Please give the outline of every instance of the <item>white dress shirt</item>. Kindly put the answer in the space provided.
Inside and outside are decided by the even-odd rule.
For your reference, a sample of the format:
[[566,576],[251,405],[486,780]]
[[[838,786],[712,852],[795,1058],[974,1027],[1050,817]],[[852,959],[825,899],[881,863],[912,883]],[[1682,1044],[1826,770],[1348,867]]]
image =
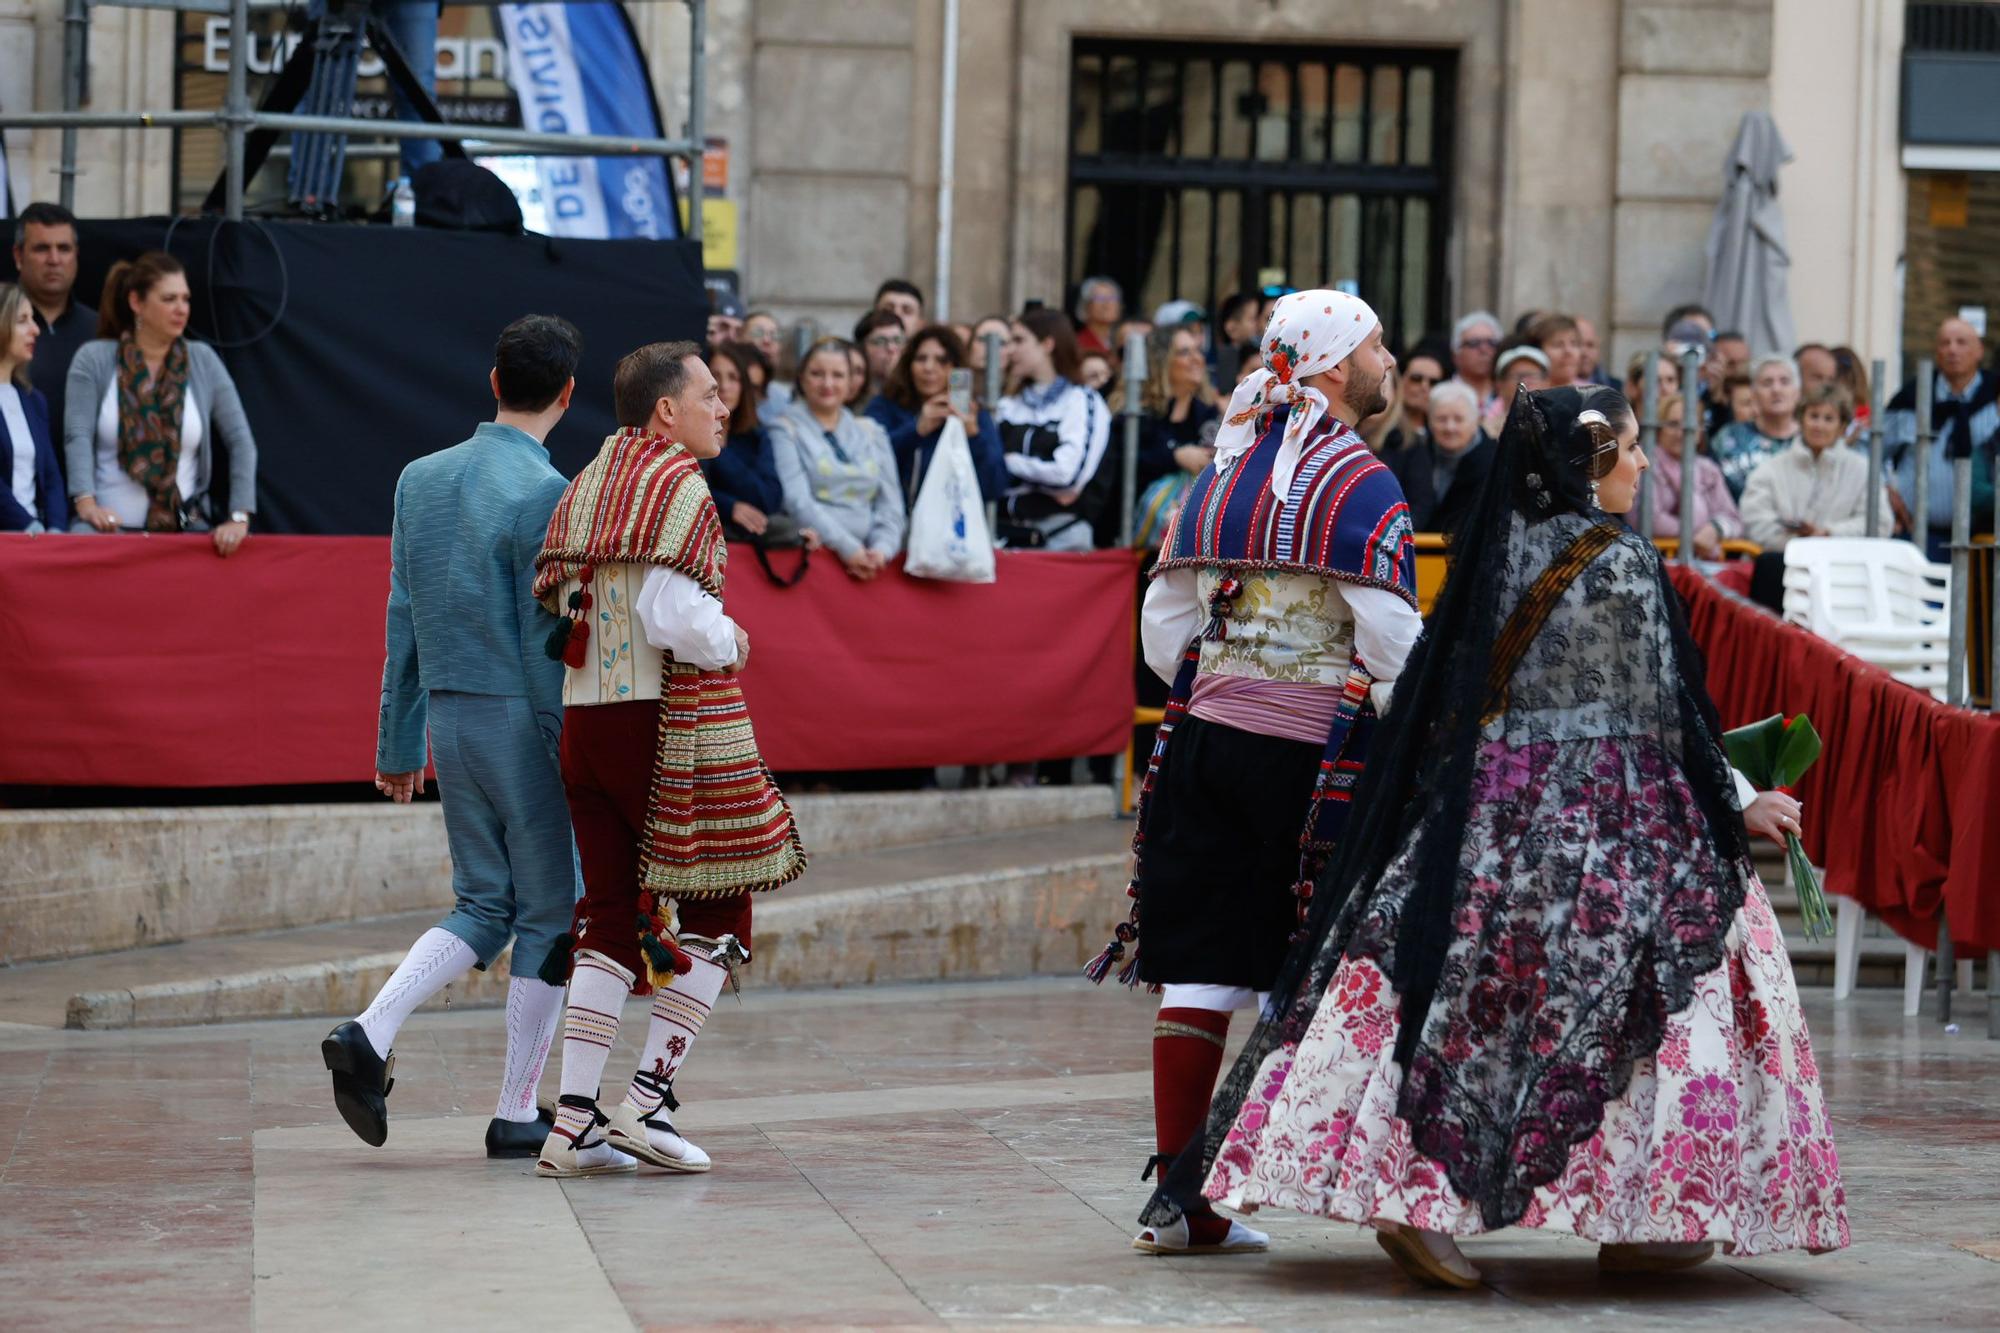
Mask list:
[[36,479],[36,453],[18,389],[12,382],[0,382],[0,429],[4,429],[10,443],[12,465],[9,483],[13,496],[32,517],[38,514]]
[[665,566],[650,566],[632,606],[649,645],[672,655],[675,661],[709,671],[723,670],[733,664],[737,657],[736,625],[723,611],[722,603],[685,574]]
[[[1333,597],[1345,603],[1355,622],[1355,650],[1374,679],[1369,692],[1378,715],[1386,716],[1394,685],[1422,629],[1421,615],[1400,596],[1386,590],[1327,579]],[[1199,570],[1179,567],[1153,579],[1142,608],[1141,635],[1142,649],[1149,668],[1171,684],[1188,646],[1208,618],[1198,590]]]

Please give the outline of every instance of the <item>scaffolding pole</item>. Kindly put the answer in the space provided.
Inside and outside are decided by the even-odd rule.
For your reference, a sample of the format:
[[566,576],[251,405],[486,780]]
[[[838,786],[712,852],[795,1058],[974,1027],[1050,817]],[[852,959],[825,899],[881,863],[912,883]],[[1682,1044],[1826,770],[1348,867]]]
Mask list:
[[699,243],[703,238],[702,205],[705,198],[705,121],[704,110],[705,96],[704,49],[706,37],[706,0],[687,0],[690,16],[689,119],[688,124],[690,197],[687,237]]
[[[1643,363],[1643,383],[1640,425],[1640,443],[1649,465],[1640,475],[1636,502],[1638,532],[1649,541],[1655,536],[1650,488],[1654,483],[1651,476],[1652,467],[1657,461],[1659,377],[1658,369],[1661,353],[1649,351]],[[1687,436],[1683,434],[1683,467],[1692,470],[1692,461],[1687,456]]]
[[[86,47],[89,23],[87,0],[65,0],[63,19],[63,69],[62,92],[64,112],[73,115],[81,111],[87,56]],[[75,205],[79,126],[66,124],[62,126],[59,172],[59,203],[67,210],[74,211]]]

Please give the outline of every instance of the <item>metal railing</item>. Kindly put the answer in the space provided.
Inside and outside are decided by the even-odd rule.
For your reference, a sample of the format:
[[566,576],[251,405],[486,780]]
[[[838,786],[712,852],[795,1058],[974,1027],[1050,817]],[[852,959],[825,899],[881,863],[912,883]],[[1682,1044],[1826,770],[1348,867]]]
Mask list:
[[[62,110],[58,112],[0,112],[0,128],[60,129],[59,199],[64,208],[74,209],[79,130],[98,128],[218,129],[225,138],[224,217],[241,220],[245,193],[245,145],[251,131],[300,131],[395,139],[423,139],[461,143],[474,150],[523,150],[546,156],[592,156],[634,155],[682,158],[688,162],[687,238],[700,242],[704,130],[706,0],[680,0],[690,11],[688,136],[682,139],[540,133],[536,131],[421,121],[386,120],[265,112],[252,107],[248,93],[249,11],[290,8],[286,0],[64,0]],[[228,15],[230,35],[224,104],[216,110],[82,111],[91,5]]]

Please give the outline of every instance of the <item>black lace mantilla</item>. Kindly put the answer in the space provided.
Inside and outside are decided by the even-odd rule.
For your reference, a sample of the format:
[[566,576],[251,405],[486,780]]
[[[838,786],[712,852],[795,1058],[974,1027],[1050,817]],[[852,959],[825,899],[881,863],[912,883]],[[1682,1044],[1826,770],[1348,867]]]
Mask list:
[[1624,534],[1575,579],[1514,671],[1504,712],[1488,724],[1480,720],[1496,637],[1527,588],[1588,524],[1610,522],[1592,503],[1578,414],[1591,409],[1630,414],[1611,391],[1554,390],[1520,395],[1437,607],[1402,677],[1335,857],[1320,880],[1306,934],[1281,971],[1271,1006],[1217,1093],[1200,1153],[1183,1153],[1141,1216],[1146,1225],[1166,1225],[1192,1203],[1266,1056],[1303,1038],[1346,957],[1372,957],[1400,996],[1395,1057],[1406,1073],[1397,1106],[1418,1150],[1438,1163],[1491,1229],[1513,1223],[1601,1122],[1605,1105],[1625,1093],[1635,1064],[1657,1052],[1667,1019],[1690,1003],[1698,979],[1722,963],[1727,933],[1746,892],[1747,843],[1700,657],[1655,550],[1636,536]]

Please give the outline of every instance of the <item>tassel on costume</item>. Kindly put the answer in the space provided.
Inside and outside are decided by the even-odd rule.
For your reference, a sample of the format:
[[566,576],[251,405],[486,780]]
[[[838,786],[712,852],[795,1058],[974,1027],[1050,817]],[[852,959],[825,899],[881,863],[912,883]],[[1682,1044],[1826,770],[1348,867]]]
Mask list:
[[656,990],[673,977],[687,974],[693,968],[693,959],[680,945],[677,937],[679,926],[677,908],[672,899],[662,899],[650,892],[642,893],[636,921],[642,958],[646,966],[648,985]]
[[537,972],[538,980],[554,988],[566,985],[570,977],[577,938],[573,934],[566,932],[558,936]]

